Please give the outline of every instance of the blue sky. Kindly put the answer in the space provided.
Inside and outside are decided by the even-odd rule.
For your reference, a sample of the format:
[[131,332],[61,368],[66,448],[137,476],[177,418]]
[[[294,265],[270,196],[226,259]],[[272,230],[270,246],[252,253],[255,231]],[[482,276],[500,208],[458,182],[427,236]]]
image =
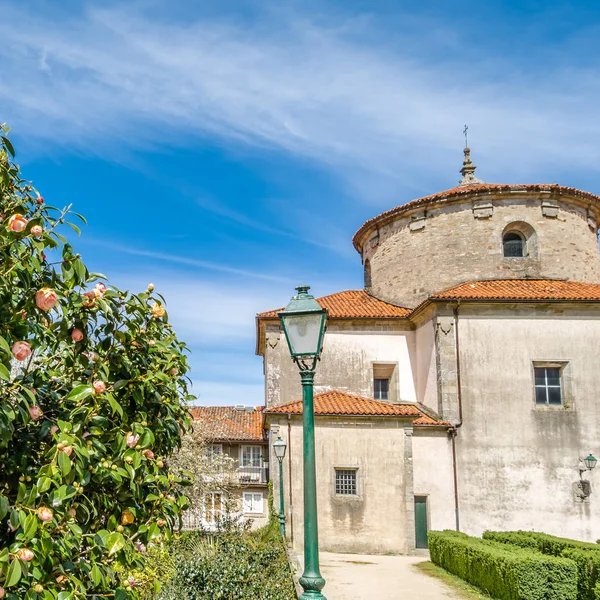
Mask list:
[[170,316],[181,338],[190,344],[194,392],[204,404],[261,404],[263,399],[261,358],[254,356],[254,313],[286,304],[297,283],[310,283],[316,295],[362,287],[362,267],[350,237],[368,217],[412,199],[456,185],[461,167],[464,123],[469,123],[469,139],[479,176],[489,182],[554,182],[600,192],[600,53],[600,4],[596,2],[460,1],[401,2],[397,0],[295,1],[190,0],[96,2],[4,0],[0,25],[0,120],[11,125],[20,164],[51,205],[71,204],[90,221],[75,244],[88,264],[122,288],[143,289],[150,281],[167,297]]

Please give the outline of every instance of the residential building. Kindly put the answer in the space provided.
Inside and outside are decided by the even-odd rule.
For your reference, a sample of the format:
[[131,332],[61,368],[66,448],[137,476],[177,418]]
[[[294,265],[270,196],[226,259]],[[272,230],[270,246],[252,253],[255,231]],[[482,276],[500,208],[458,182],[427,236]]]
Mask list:
[[[245,520],[251,520],[253,528],[266,524],[268,517],[268,497],[267,488],[269,475],[267,438],[263,425],[262,407],[257,408],[238,405],[236,406],[196,406],[191,409],[195,427],[202,427],[202,436],[206,443],[206,452],[215,458],[214,462],[223,468],[223,474],[210,470],[208,477],[215,480],[215,489],[206,492],[204,500],[204,509],[198,522],[189,523],[193,526],[201,525],[207,529],[216,528],[218,521],[224,517],[227,510],[231,512],[231,516],[238,516]],[[224,457],[232,460],[220,460]]]
[[[591,541],[600,538],[600,485],[594,488],[600,472],[586,471],[581,458],[600,453],[598,381],[600,370],[600,256],[598,248],[599,196],[555,184],[486,184],[477,178],[467,148],[459,186],[403,204],[368,220],[352,238],[364,267],[364,289],[338,292],[318,299],[329,315],[321,359],[316,372],[316,449],[320,537],[321,549],[366,552],[407,552],[424,545],[424,529],[458,529],[478,536],[486,529],[530,529]],[[257,315],[257,353],[263,357],[265,378],[265,422],[273,434],[288,440],[289,452],[284,465],[286,516],[298,548],[302,543],[302,433],[299,418],[301,391],[299,373],[291,358],[274,310]]]

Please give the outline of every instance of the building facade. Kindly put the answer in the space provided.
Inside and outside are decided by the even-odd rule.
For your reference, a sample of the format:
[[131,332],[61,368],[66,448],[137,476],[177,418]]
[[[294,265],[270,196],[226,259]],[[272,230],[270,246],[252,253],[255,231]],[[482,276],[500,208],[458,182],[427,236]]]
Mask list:
[[[330,315],[315,383],[316,393],[338,397],[338,404],[316,414],[316,433],[321,545],[324,549],[365,552],[409,552],[422,544],[422,523],[433,529],[455,528],[478,536],[486,529],[531,529],[591,541],[600,538],[600,486],[593,486],[600,473],[585,470],[581,458],[600,453],[599,347],[600,335],[600,255],[598,249],[599,196],[555,184],[507,185],[478,181],[467,148],[459,187],[410,202],[370,219],[352,239],[364,265],[364,289],[341,292],[317,299]],[[265,426],[292,437],[285,481],[296,543],[301,525],[301,430],[298,416],[290,409],[301,396],[299,374],[289,355],[275,310],[257,315],[257,352],[265,360]],[[412,408],[433,421],[429,426],[419,425],[420,416],[376,416],[363,414],[368,401]],[[353,493],[338,494],[337,473],[355,469]],[[343,394],[363,398],[349,414]]]
[[207,490],[204,495],[203,510],[198,514],[187,513],[186,527],[192,528],[217,529],[219,522],[228,518],[251,522],[253,528],[265,525],[268,519],[268,483],[269,479],[267,438],[263,425],[262,407],[257,408],[239,405],[235,406],[199,406],[191,408],[195,427],[200,428],[207,456],[203,458],[206,465],[205,486]]

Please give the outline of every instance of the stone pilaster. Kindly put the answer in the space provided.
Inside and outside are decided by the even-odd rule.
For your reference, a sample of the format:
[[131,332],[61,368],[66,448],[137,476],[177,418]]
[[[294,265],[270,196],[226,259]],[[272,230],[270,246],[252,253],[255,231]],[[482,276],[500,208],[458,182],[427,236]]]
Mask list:
[[412,443],[413,433],[413,429],[412,424],[404,426],[405,439],[404,437],[404,454],[405,476],[405,495],[406,517],[407,548],[409,553],[415,551],[415,541],[416,537],[415,526],[414,501],[413,455]]
[[438,411],[444,420],[449,421],[454,424],[459,422],[458,380],[456,336],[453,314],[443,314],[436,317],[436,328],[435,339],[438,394]]

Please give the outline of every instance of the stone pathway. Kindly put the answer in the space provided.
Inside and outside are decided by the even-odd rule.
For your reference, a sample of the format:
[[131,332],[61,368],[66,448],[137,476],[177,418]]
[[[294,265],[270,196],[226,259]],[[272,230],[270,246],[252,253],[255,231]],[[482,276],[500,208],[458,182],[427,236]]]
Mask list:
[[411,565],[428,560],[426,557],[412,556],[392,556],[341,554],[322,552],[320,556],[321,572],[327,582],[323,592],[328,600],[364,600],[365,598],[381,600],[446,600],[459,598],[456,592],[438,580],[423,574]]

